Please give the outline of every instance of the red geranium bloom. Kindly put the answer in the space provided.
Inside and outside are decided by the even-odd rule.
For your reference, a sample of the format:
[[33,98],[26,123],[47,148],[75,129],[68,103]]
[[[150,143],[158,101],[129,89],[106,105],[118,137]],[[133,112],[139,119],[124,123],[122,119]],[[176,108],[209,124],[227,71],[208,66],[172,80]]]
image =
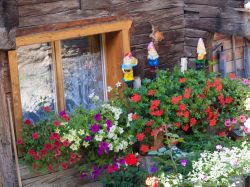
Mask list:
[[43,111],[50,113],[51,111],[50,107],[49,106],[45,106],[43,109],[45,110]]
[[50,163],[47,167],[50,172],[53,172],[54,168],[53,170],[53,165],[51,164]]
[[132,120],[136,120],[140,118],[139,117],[137,114],[132,114]]
[[181,83],[185,83],[186,81],[186,79],[184,78],[180,78],[179,81]]
[[146,133],[150,133],[151,132],[151,128],[150,127],[146,127],[148,128],[145,128],[144,132]]
[[209,126],[215,126],[217,122],[216,119],[212,119],[209,124]]
[[200,94],[199,97],[203,99],[205,98],[205,95],[204,94]]
[[29,155],[34,156],[36,155],[36,151],[33,149],[29,149],[29,152],[28,150]]
[[233,100],[233,98],[231,97],[227,97],[225,101],[226,104],[230,104]]
[[154,123],[154,121],[152,120],[150,120],[146,122],[146,126],[149,127],[153,125]]
[[67,114],[63,114],[65,115],[62,115],[62,118],[67,122],[68,122],[70,118],[69,117]]
[[158,110],[150,112],[151,115],[160,117],[161,116],[164,114],[164,110],[160,109],[162,110]]
[[188,132],[189,126],[187,123],[183,128],[183,129],[186,133],[187,130]]
[[222,84],[220,84],[216,86],[216,89],[219,93],[222,89]]
[[196,125],[197,121],[196,118],[191,118],[190,121],[190,125],[192,126]]
[[57,128],[58,127],[61,125],[61,122],[57,120],[54,122],[54,124]]
[[22,145],[24,143],[22,138],[18,138],[17,141],[17,145]]
[[175,123],[176,128],[180,128],[180,124],[179,123]]
[[131,100],[135,103],[139,102],[141,99],[141,97],[138,93],[134,93],[131,98]]
[[159,148],[156,146],[152,146],[150,149],[150,150],[155,151]]
[[61,163],[62,168],[63,168],[65,171],[68,167],[67,163],[63,162],[64,163]]
[[127,165],[136,166],[137,164],[137,159],[135,155],[133,154],[128,154],[125,159],[125,161]]
[[180,104],[179,108],[181,111],[185,111],[186,109],[186,105],[184,104]]
[[41,149],[40,151],[40,155],[43,156],[44,156],[48,153],[47,152],[45,149]]
[[189,93],[185,93],[184,96],[185,99],[189,99],[191,96],[191,94]]
[[49,143],[45,144],[45,147],[44,147],[47,151],[52,150],[52,145]]
[[39,134],[37,132],[33,132],[35,133],[32,133],[32,139],[35,140],[39,138]]
[[148,152],[149,148],[149,146],[144,144],[142,144],[140,148],[141,152],[144,154]]
[[154,96],[155,92],[155,90],[149,90],[148,92],[148,96]]
[[219,131],[218,136],[222,137],[226,137],[224,136],[226,135],[224,131],[221,132],[220,133]]
[[55,149],[59,149],[61,145],[59,141],[55,141],[54,143],[54,147]]
[[156,106],[157,108],[160,104],[160,100],[153,100],[152,103],[152,105]]
[[183,115],[184,117],[185,118],[189,118],[189,112],[187,111],[185,111]]
[[26,119],[24,123],[28,126],[31,125],[31,120],[30,119]]
[[236,77],[237,76],[233,73],[229,73],[231,74],[229,76],[231,80],[234,80]]
[[[212,85],[213,84],[209,81],[206,83],[207,89],[210,89]],[[203,92],[204,92],[204,91],[203,90]]]
[[69,147],[70,146],[70,142],[68,140],[64,140],[63,143],[64,147]]
[[177,116],[182,116],[183,115],[182,111],[178,110],[176,113]]
[[143,141],[143,140],[145,136],[145,134],[143,133],[138,133],[136,136],[137,140],[139,141]]

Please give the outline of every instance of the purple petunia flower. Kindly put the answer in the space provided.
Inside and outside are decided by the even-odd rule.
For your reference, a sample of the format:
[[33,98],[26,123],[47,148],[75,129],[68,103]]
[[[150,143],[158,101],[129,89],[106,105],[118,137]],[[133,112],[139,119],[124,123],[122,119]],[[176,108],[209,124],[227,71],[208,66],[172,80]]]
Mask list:
[[102,156],[104,154],[104,150],[100,148],[98,148],[97,152],[99,156]]
[[65,110],[61,111],[59,114],[61,117],[65,115],[66,115],[66,114]]
[[156,166],[152,166],[150,169],[150,173],[154,173],[158,171],[156,170],[158,170]]
[[108,143],[104,141],[105,142],[101,142],[100,145],[100,147],[99,148],[103,150],[107,150],[109,147]]
[[100,176],[101,172],[100,168],[99,168],[95,166],[94,167],[92,173],[92,178],[95,179]]
[[95,124],[91,126],[91,130],[93,133],[97,133],[99,131],[100,127],[99,125]]
[[92,136],[86,136],[85,139],[85,141],[90,142],[92,140]]
[[125,159],[119,159],[118,163],[119,161],[119,164],[124,165],[125,163]]
[[186,159],[182,159],[180,162],[183,167],[186,167],[187,163],[187,160]]
[[94,118],[96,121],[100,121],[101,119],[101,114],[99,113],[95,115]]
[[112,126],[112,121],[110,120],[106,120],[107,130],[109,132]]
[[249,81],[248,79],[243,79],[242,83],[245,85],[248,85]]

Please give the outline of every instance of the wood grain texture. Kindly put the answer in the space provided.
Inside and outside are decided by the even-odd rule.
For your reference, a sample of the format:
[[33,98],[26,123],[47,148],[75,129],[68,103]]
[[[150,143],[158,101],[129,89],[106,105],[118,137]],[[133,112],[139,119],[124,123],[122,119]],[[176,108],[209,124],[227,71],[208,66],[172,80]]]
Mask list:
[[23,133],[22,124],[22,113],[21,98],[20,91],[19,76],[17,60],[17,56],[16,51],[10,51],[8,52],[9,66],[10,76],[12,92],[13,108],[13,112],[15,120],[15,126],[16,134],[16,138],[22,138],[22,131]]
[[0,56],[0,104],[1,102],[0,109],[0,160],[0,186],[3,187],[12,187],[16,186],[15,181],[16,177],[15,174],[13,156],[11,142],[10,127],[10,123],[8,115],[8,110],[6,100],[6,96],[4,88],[4,79],[5,81],[4,74],[3,61],[6,61],[6,56],[5,52],[0,51]]

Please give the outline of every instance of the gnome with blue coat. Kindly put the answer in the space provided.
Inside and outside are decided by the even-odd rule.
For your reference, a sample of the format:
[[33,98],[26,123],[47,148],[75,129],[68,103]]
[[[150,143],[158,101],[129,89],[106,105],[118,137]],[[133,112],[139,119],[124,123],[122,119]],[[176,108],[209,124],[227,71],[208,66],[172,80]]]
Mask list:
[[156,50],[153,42],[150,42],[148,46],[148,61],[150,68],[150,74],[151,72],[152,76],[151,75],[152,79],[155,79],[156,75],[156,71],[159,65],[159,64],[158,60],[159,56]]

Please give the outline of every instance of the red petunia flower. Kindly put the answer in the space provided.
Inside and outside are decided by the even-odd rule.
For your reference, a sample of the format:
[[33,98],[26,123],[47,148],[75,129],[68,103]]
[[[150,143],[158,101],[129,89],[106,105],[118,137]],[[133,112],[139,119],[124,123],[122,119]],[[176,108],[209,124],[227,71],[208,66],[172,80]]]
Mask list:
[[22,145],[24,142],[22,138],[18,138],[17,141],[17,145]]
[[186,81],[186,79],[184,78],[180,78],[179,81],[181,83],[185,83]]
[[148,152],[149,148],[149,146],[144,144],[142,144],[140,148],[141,152],[144,154]]
[[28,126],[31,125],[31,120],[30,119],[26,119],[24,123]]
[[132,166],[136,166],[137,164],[137,159],[135,155],[133,154],[128,154],[125,159],[126,164]]
[[190,125],[192,126],[196,125],[197,121],[196,118],[191,118],[190,121]]
[[185,99],[189,99],[191,96],[191,94],[189,93],[185,93],[184,96]]
[[135,103],[139,102],[141,99],[141,97],[138,93],[134,93],[131,98],[131,101]]
[[62,167],[65,171],[68,167],[68,164],[64,162],[62,163],[61,164]]
[[113,167],[112,166],[108,166],[107,170],[109,174],[113,173]]
[[[212,84],[209,80],[206,84],[208,90],[211,88]],[[204,92],[204,91],[203,90],[203,92]]]
[[54,143],[54,147],[55,149],[59,149],[61,145],[59,141],[55,141]]
[[50,143],[46,143],[48,144],[44,144],[46,145],[44,147],[47,151],[52,150],[53,147],[52,146]]
[[66,147],[66,148],[70,146],[70,142],[68,140],[64,140],[63,143],[64,147]]
[[49,106],[45,106],[44,108],[43,106],[43,110],[48,113],[52,112],[51,111],[50,107]]
[[233,100],[233,98],[231,97],[226,97],[225,102],[226,104],[230,104]]
[[149,90],[148,92],[148,96],[154,96],[155,92],[155,90]]
[[52,132],[50,138],[49,138],[51,141],[56,140],[60,141],[60,134],[55,132]]
[[39,138],[39,134],[37,132],[33,132],[35,133],[32,133],[32,139],[35,140]]
[[223,137],[225,137],[226,133],[223,131],[221,132],[220,133],[219,131],[218,136]]
[[136,120],[140,118],[139,117],[137,114],[132,114],[132,120]]
[[41,156],[39,155],[35,155],[34,158],[36,160],[40,160],[41,158]]
[[184,104],[180,104],[179,108],[181,111],[185,111],[186,109],[186,105]]
[[75,158],[70,158],[70,165],[76,164],[75,163]]
[[51,164],[50,163],[47,167],[47,169],[51,172],[53,172],[54,168],[53,170],[53,165]]
[[36,151],[33,149],[29,149],[28,154],[31,156],[35,156],[36,155]]
[[175,123],[176,128],[180,129],[178,128],[180,128],[180,123]]
[[65,115],[62,115],[62,118],[67,122],[68,122],[70,118],[69,117],[67,114],[63,114]]
[[204,100],[205,96],[204,94],[200,94],[199,96],[202,100],[203,98]]
[[150,150],[155,151],[159,150],[158,149],[158,146],[152,146],[150,149]]
[[150,127],[146,127],[148,128],[145,128],[144,132],[146,133],[150,133],[151,132],[151,128]]
[[189,125],[187,123],[183,128],[184,131],[187,132],[189,128]]
[[136,137],[139,142],[142,141],[143,141],[143,140],[145,136],[145,134],[143,133],[138,133],[136,136]]
[[75,153],[71,152],[70,151],[70,156],[71,158],[76,159],[77,155]]
[[59,149],[55,149],[54,151],[55,155],[55,158],[58,159],[60,157],[61,153]]
[[187,111],[185,111],[183,115],[184,117],[185,118],[189,118],[189,112]]
[[57,128],[58,127],[61,125],[61,122],[57,120],[54,122],[54,124]]

